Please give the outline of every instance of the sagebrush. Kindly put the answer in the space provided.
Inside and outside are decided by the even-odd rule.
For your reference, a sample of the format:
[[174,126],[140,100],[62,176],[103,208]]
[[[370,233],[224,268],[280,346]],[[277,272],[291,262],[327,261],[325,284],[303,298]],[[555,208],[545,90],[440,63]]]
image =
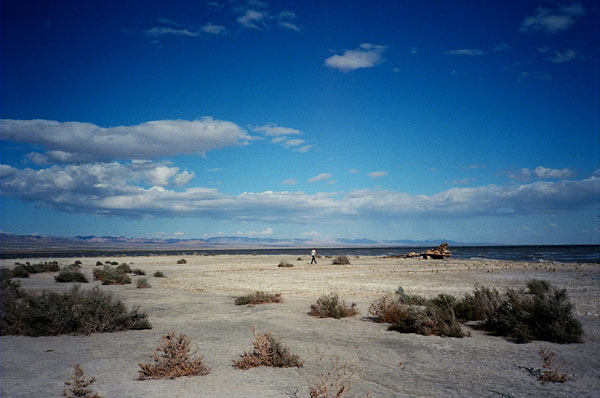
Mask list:
[[151,286],[146,278],[142,277],[143,278],[139,278],[136,282],[136,288],[151,288]]
[[103,398],[99,394],[88,388],[91,385],[97,380],[94,377],[86,379],[83,371],[79,364],[75,364],[74,367],[74,372],[70,379],[64,383],[66,387],[65,388],[62,395],[63,397],[72,398],[84,397],[87,398]]
[[283,299],[280,293],[266,293],[261,291],[257,291],[247,295],[236,297],[235,302],[236,305],[246,305],[250,304],[253,305],[258,304],[275,303],[279,303],[283,301]]
[[349,265],[350,263],[350,261],[348,257],[344,255],[339,255],[332,260],[332,264],[335,265]]
[[64,283],[67,282],[88,283],[88,279],[84,274],[79,271],[62,270],[58,275],[57,274],[54,278],[56,282]]
[[329,317],[337,319],[356,315],[358,313],[355,302],[348,306],[344,301],[339,300],[338,294],[332,293],[330,294],[321,296],[316,303],[312,304],[309,314],[313,316],[317,316],[322,318]]
[[190,339],[185,334],[181,333],[177,336],[174,332],[170,332],[162,338],[161,343],[157,348],[151,362],[145,363],[139,363],[138,380],[157,379],[172,379],[183,376],[187,376],[206,375],[210,373],[210,369],[203,364],[203,357],[192,358],[197,354],[197,349],[192,349]]
[[233,360],[233,366],[237,368],[245,370],[250,368],[263,366],[284,368],[291,367],[302,367],[303,363],[297,355],[290,353],[289,348],[280,342],[277,338],[273,336],[271,330],[263,334],[257,334],[254,329],[255,341],[253,342],[254,350],[251,352],[244,352],[240,359]]
[[96,268],[93,270],[93,274],[94,280],[102,281],[102,285],[108,285],[115,284],[119,285],[131,283],[131,279],[126,273],[121,270],[105,265],[102,269]]
[[540,381],[543,383],[553,382],[562,383],[572,380],[573,376],[561,369],[567,364],[564,362],[559,363],[556,358],[556,353],[549,348],[541,345],[538,353],[542,362],[542,367],[543,369],[539,377]]

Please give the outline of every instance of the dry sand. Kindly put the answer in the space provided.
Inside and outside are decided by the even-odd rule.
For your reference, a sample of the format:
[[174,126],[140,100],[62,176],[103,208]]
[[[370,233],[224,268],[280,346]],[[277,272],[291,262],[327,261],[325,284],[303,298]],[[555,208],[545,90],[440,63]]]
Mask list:
[[[176,265],[177,257],[82,258],[84,272],[91,280],[96,261],[115,260],[145,270],[152,289],[136,289],[135,284],[123,286],[101,286],[102,290],[110,291],[123,298],[129,306],[140,305],[148,314],[154,329],[79,336],[36,337],[1,336],[0,395],[4,397],[60,397],[64,382],[72,373],[72,365],[79,363],[87,375],[98,378],[92,388],[106,397],[308,397],[308,384],[319,376],[316,358],[323,355],[325,362],[336,357],[354,367],[356,378],[348,397],[397,397],[593,397],[600,389],[600,274],[598,264],[532,263],[484,260],[455,260],[387,259],[375,257],[352,258],[349,266],[330,265],[331,259],[321,258],[317,266],[309,265],[310,257],[284,256],[219,255],[215,256],[186,256],[187,264]],[[472,336],[460,339],[397,333],[368,318],[367,311],[371,301],[402,286],[407,293],[432,297],[443,292],[460,296],[475,286],[520,287],[531,278],[545,279],[560,287],[566,287],[585,332],[583,344],[561,345],[536,341],[520,345],[471,329]],[[211,372],[206,376],[154,381],[136,381],[139,362],[147,362],[153,354],[162,336],[172,330],[186,333],[197,346]],[[304,367],[287,369],[259,368],[244,371],[233,368],[230,362],[252,346],[251,326],[261,332],[270,330],[304,360]],[[575,380],[564,384],[541,384],[523,368],[541,368],[538,350],[541,344],[550,347],[575,375]],[[350,319],[318,319],[307,315],[310,305],[322,295],[336,291],[344,301],[357,302],[360,315]],[[234,296],[256,290],[283,293],[284,303],[250,307],[234,305]],[[71,284],[55,284],[52,274],[36,274],[20,281],[27,291],[68,290]],[[40,262],[48,259],[2,260],[2,266],[12,266],[15,261]],[[294,263],[294,268],[277,268],[280,259]],[[151,277],[156,270],[164,272],[167,278]],[[63,266],[74,259],[58,259]],[[83,286],[88,289],[100,283],[92,282]]]

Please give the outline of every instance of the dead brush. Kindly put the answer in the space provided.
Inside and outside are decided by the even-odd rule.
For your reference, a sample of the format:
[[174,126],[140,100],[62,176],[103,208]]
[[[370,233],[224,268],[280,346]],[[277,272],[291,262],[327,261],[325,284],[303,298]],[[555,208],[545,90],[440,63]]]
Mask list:
[[539,376],[540,381],[544,384],[550,382],[564,383],[573,379],[573,376],[561,370],[566,364],[566,362],[556,363],[556,353],[546,346],[540,346],[538,353],[542,362],[542,366],[543,370]]
[[277,338],[273,336],[271,331],[261,334],[257,334],[254,328],[252,330],[255,336],[255,340],[253,343],[254,349],[252,353],[244,352],[240,359],[233,360],[233,366],[239,369],[246,370],[251,368],[263,366],[284,368],[291,367],[302,367],[303,363],[298,356],[289,352],[289,348],[280,342]]
[[78,363],[74,367],[74,372],[69,381],[67,381],[64,383],[66,387],[63,391],[62,397],[74,398],[78,397],[95,398],[103,398],[99,394],[87,388],[97,380],[93,377],[87,380],[84,376],[84,372]]
[[346,363],[340,363],[339,357],[336,357],[335,360],[328,369],[325,369],[322,356],[317,358],[317,366],[321,369],[320,376],[313,381],[309,383],[309,388],[310,398],[341,398],[345,397],[355,380],[355,371]]
[[352,303],[349,307],[344,301],[340,301],[338,295],[332,292],[330,295],[324,295],[319,298],[317,302],[311,305],[311,310],[308,315],[321,317],[319,318],[331,317],[338,319],[351,316],[358,314],[355,303]]
[[157,348],[152,362],[144,363],[139,363],[141,370],[139,370],[138,380],[157,379],[172,379],[183,376],[187,376],[206,375],[210,373],[210,369],[205,366],[202,361],[204,357],[190,358],[197,353],[197,349],[192,350],[190,347],[190,340],[183,332],[176,337],[175,332],[169,332],[167,335],[162,337],[161,343]]
[[283,299],[280,293],[274,293],[276,294],[261,292],[263,291],[257,291],[254,293],[237,297],[236,297],[235,301],[235,305],[251,305],[271,303],[279,303],[283,301]]

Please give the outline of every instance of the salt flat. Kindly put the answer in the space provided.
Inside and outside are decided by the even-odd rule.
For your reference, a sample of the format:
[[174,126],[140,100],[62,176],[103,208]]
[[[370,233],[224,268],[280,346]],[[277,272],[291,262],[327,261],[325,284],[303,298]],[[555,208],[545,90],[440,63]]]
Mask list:
[[[356,377],[348,397],[386,397],[499,397],[504,394],[520,397],[592,397],[600,387],[600,294],[599,265],[593,264],[532,263],[488,260],[436,260],[350,257],[351,265],[331,265],[331,259],[320,257],[318,265],[310,265],[310,256],[253,255],[219,255],[215,256],[186,256],[187,264],[175,264],[181,256],[82,258],[84,274],[91,280],[96,261],[115,260],[145,271],[152,289],[136,289],[134,276],[132,285],[99,287],[124,299],[128,306],[139,305],[147,312],[154,329],[79,336],[36,337],[1,336],[1,397],[60,396],[75,363],[79,363],[87,375],[98,378],[93,388],[105,397],[308,397],[308,384],[320,374],[317,357],[324,357],[326,362],[338,357],[354,368]],[[392,332],[383,324],[373,322],[366,312],[375,299],[402,286],[407,293],[433,297],[442,292],[461,296],[478,285],[500,288],[523,287],[526,281],[534,278],[547,280],[557,286],[566,288],[585,331],[584,343],[563,345],[536,341],[526,344],[516,344],[479,330],[470,330],[472,336],[459,339]],[[188,334],[211,371],[210,375],[169,380],[136,381],[139,362],[148,362],[163,335],[172,330]],[[252,347],[252,327],[261,332],[270,330],[304,360],[304,367],[287,369],[257,368],[245,371],[232,368],[231,361]],[[564,384],[541,384],[523,368],[541,368],[538,352],[540,345],[550,347],[575,375],[575,380]],[[311,304],[328,292],[337,292],[342,300],[357,303],[361,315],[340,320],[315,318],[307,315]],[[284,303],[249,307],[234,305],[234,297],[255,290],[283,293]],[[55,284],[52,274],[36,274],[20,281],[27,291],[68,290],[72,284]],[[15,261],[40,262],[48,259],[2,260],[2,266],[12,266]],[[280,259],[294,264],[293,268],[277,268]],[[168,278],[155,278],[150,276],[160,269]],[[75,259],[58,259],[63,266]],[[83,288],[95,287],[100,282],[91,282]]]

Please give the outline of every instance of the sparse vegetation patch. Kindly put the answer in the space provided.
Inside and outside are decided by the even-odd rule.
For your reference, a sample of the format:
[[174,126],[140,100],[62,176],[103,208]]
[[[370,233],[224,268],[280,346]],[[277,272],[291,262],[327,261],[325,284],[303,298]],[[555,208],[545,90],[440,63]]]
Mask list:
[[162,337],[161,343],[158,347],[152,361],[147,363],[139,363],[140,368],[138,380],[157,379],[172,379],[183,376],[189,376],[206,375],[210,373],[210,369],[203,364],[203,357],[191,358],[197,353],[197,349],[192,350],[189,337],[182,333],[176,336],[174,332],[169,332],[167,335]]
[[311,311],[308,313],[313,316],[317,316],[322,318],[329,317],[337,319],[357,315],[358,313],[355,302],[348,306],[344,301],[340,301],[337,294],[332,293],[329,295],[324,295],[319,298],[317,302],[311,305]]
[[152,275],[155,277],[164,277],[166,276],[162,273],[164,272],[158,271],[157,271]]
[[133,272],[134,275],[140,275],[142,276],[147,274],[143,271],[144,270],[139,269],[134,269]]
[[556,358],[556,353],[547,347],[541,346],[538,353],[542,362],[542,370],[539,378],[542,383],[554,382],[563,383],[572,380],[573,376],[562,370],[566,363],[557,363]]
[[263,291],[257,291],[254,293],[238,297],[234,300],[236,305],[246,305],[250,304],[253,305],[258,304],[275,303],[279,303],[283,301],[283,299],[280,293],[274,293],[276,294],[261,292]]
[[146,278],[142,277],[143,278],[139,278],[136,282],[136,287],[139,288],[150,288],[151,286],[149,283]]
[[79,271],[74,271],[64,270],[54,277],[56,282],[64,283],[67,282],[88,283],[88,279],[86,278],[84,274]]
[[177,264],[185,264],[188,262],[184,259],[179,259],[181,260],[177,260]]
[[93,274],[94,280],[102,281],[102,285],[107,285],[116,284],[120,285],[125,284],[131,284],[131,278],[121,270],[105,265],[103,269],[97,268],[93,270]]
[[132,269],[130,267],[127,263],[122,263],[116,267],[116,269],[121,271],[125,273],[132,273]]
[[341,255],[336,257],[332,260],[332,264],[335,265],[346,265],[350,264],[350,261],[347,256],[343,255]]
[[285,267],[283,268],[293,267],[294,265],[284,260],[281,260],[278,265],[278,267]]

